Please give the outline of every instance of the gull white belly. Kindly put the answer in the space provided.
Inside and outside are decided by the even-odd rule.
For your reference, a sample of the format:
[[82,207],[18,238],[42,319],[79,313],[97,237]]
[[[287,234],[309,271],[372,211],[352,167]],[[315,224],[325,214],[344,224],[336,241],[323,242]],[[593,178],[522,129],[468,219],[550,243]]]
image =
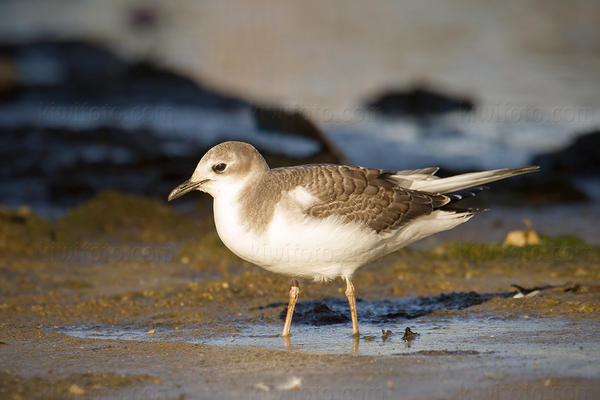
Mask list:
[[214,205],[216,229],[221,239],[230,250],[241,258],[258,265],[270,271],[298,277],[309,277],[318,280],[333,279],[340,275],[351,276],[355,269],[367,262],[383,254],[387,248],[381,236],[356,224],[343,223],[335,217],[319,219],[305,215],[298,209],[290,206],[284,202],[276,208],[273,216],[264,230],[249,229],[240,221],[238,208],[221,200],[215,200]]

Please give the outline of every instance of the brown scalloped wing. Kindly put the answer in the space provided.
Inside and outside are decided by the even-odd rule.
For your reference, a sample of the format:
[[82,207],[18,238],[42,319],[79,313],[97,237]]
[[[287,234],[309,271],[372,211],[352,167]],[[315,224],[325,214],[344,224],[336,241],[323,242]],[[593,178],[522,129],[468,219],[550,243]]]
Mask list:
[[404,189],[385,177],[396,172],[358,167],[327,165],[317,165],[286,170],[296,176],[296,182],[322,201],[307,208],[306,213],[314,217],[321,218],[332,216],[338,216],[350,222],[365,224],[378,233],[392,231],[397,229],[408,222],[418,217],[430,214],[433,210],[447,204],[450,200],[447,196]]

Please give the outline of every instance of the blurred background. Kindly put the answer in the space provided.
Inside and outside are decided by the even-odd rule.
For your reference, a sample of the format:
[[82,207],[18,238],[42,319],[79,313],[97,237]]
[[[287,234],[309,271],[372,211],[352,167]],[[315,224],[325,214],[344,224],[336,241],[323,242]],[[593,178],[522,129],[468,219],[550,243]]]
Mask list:
[[[451,234],[469,239],[500,238],[508,225],[519,225],[525,216],[549,233],[573,233],[600,244],[600,229],[588,223],[600,218],[600,58],[600,2],[582,0],[570,1],[512,0],[496,2],[470,0],[444,1],[296,1],[96,0],[3,0],[0,7],[0,202],[7,210],[26,205],[46,218],[59,218],[72,207],[107,189],[164,199],[172,188],[190,175],[205,150],[219,142],[232,139],[248,141],[264,152],[272,166],[312,162],[339,162],[400,170],[440,165],[442,175],[478,169],[542,165],[540,174],[496,185],[480,202],[497,204],[497,209],[474,228],[468,224]],[[175,205],[183,212],[197,206],[194,196]]]

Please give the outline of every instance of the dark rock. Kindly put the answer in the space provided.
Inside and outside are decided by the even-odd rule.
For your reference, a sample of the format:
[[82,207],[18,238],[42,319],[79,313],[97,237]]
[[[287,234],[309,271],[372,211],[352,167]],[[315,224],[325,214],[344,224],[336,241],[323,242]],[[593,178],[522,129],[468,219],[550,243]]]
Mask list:
[[8,57],[4,57],[0,56],[0,102],[13,99],[16,96],[18,87],[18,67],[13,59]]
[[349,163],[346,158],[341,152],[317,125],[300,112],[290,111],[275,107],[253,105],[252,110],[257,129],[266,133],[271,132],[287,133],[316,140],[320,143],[323,149],[333,155],[336,163]]
[[417,86],[404,90],[391,90],[385,91],[367,102],[366,107],[368,110],[386,117],[414,117],[421,118],[439,115],[446,113],[458,111],[463,112],[469,112],[474,110],[475,106],[475,102],[467,97],[454,97],[436,91],[426,86]]
[[540,154],[534,157],[533,163],[541,166],[542,170],[548,173],[562,173],[584,175],[596,175],[600,174],[600,130],[582,134],[575,139],[572,143],[563,149],[550,153]]
[[438,296],[413,298],[408,301],[404,298],[399,301],[385,300],[372,302],[360,306],[365,311],[368,319],[372,319],[376,322],[388,322],[400,319],[412,319],[427,315],[439,309],[455,310],[469,307],[483,303],[495,297],[508,297],[511,293],[490,293],[482,294],[473,291],[469,292],[460,292],[444,293]]
[[571,177],[560,174],[546,174],[542,169],[542,173],[529,176],[516,177],[505,181],[495,182],[490,184],[491,189],[483,192],[473,199],[467,199],[459,204],[460,206],[479,207],[485,207],[491,205],[498,204],[515,207],[520,206],[539,206],[563,203],[571,203],[584,202],[589,200],[588,195],[572,183]]
[[165,149],[174,147],[173,140],[144,131],[127,132],[116,128],[104,127],[88,130],[76,130],[25,127],[12,130],[0,130],[0,156],[5,161],[0,169],[0,179],[4,182],[0,189],[0,195],[5,203],[15,205],[26,203],[36,206],[45,203],[67,207],[89,198],[97,192],[110,189],[139,194],[158,196],[165,194],[185,176],[190,174],[193,167],[206,149],[186,143],[181,143],[189,151],[178,154],[171,154]]
[[[16,206],[29,203],[39,212],[44,213],[43,206],[50,203],[54,209],[69,207],[88,199],[98,192],[106,190],[114,190],[141,195],[165,198],[174,187],[190,176],[198,161],[210,146],[182,138],[156,134],[148,130],[127,131],[119,128],[106,126],[84,130],[26,127],[12,129],[0,128],[0,158],[4,161],[0,166],[0,198],[5,205]],[[308,159],[299,159],[279,154],[272,154],[264,149],[258,148],[272,167],[300,164],[306,162],[332,162],[333,158],[324,151]],[[198,200],[197,195],[183,200],[183,204]]]
[[[294,322],[303,324],[316,325],[316,326],[343,323],[350,321],[349,317],[344,312],[337,308],[341,305],[336,301],[334,306],[335,310],[331,308],[324,302],[312,301],[302,302],[297,303],[294,315]],[[281,314],[281,319],[285,319],[286,310],[283,310]]]
[[[357,299],[358,305],[357,309],[359,321],[375,324],[395,322],[402,319],[412,319],[427,315],[437,310],[459,310],[484,303],[496,297],[505,298],[512,297],[515,292],[485,293],[472,292],[459,292],[445,293],[437,296],[425,297],[402,298],[368,301]],[[297,303],[293,319],[294,323],[314,325],[324,325],[350,322],[350,312],[347,300],[342,298],[327,298],[319,301],[302,301]],[[287,307],[283,306],[279,317],[284,320],[286,315]],[[272,304],[264,307],[281,306],[280,304]]]
[[26,44],[0,44],[0,58],[14,60],[24,71],[19,78],[19,99],[48,104],[71,104],[124,106],[157,105],[185,105],[228,110],[236,109],[248,105],[245,101],[202,87],[188,78],[178,74],[144,62],[138,63],[131,63],[122,59],[101,46],[79,41],[42,41]]
[[[41,41],[32,43],[0,45],[0,156],[4,162],[0,166],[0,197],[3,204],[14,206],[30,203],[37,212],[55,214],[104,190],[117,190],[135,194],[165,197],[173,187],[189,177],[198,161],[212,145],[225,140],[243,140],[255,131],[251,123],[240,124],[233,112],[252,109],[249,102],[202,87],[189,78],[147,62],[129,62],[101,46],[79,41]],[[342,158],[318,127],[301,114],[274,111],[263,107],[255,107],[257,126],[266,131],[276,131],[280,134],[304,136],[322,144],[322,151],[302,158],[279,154],[257,146],[272,167],[313,162],[339,162]],[[214,118],[226,124],[215,130]],[[229,115],[233,115],[232,130],[226,125]]]
[[[508,179],[487,184],[486,189],[479,193],[473,198],[467,198],[455,204],[460,208],[484,208],[495,205],[501,205],[514,207],[527,206],[539,206],[552,204],[584,202],[589,200],[588,195],[574,184],[571,176],[547,171],[542,167],[540,171],[534,174],[519,176]],[[442,168],[436,175],[446,177],[478,170],[478,168],[474,167],[463,170],[451,170]]]
[[[501,183],[498,192],[503,191],[503,198],[502,202],[507,205],[511,205],[515,203],[516,199],[520,199],[525,202],[537,206],[552,204],[584,202],[589,200],[588,195],[583,191],[573,184],[572,177],[560,174],[554,175],[550,173],[544,173],[537,176],[524,177],[521,179],[511,183]],[[506,191],[503,190],[506,186]]]

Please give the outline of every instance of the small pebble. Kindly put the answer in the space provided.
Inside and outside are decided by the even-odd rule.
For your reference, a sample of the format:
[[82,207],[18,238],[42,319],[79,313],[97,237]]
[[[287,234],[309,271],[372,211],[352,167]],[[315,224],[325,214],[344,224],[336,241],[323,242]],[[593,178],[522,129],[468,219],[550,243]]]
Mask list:
[[265,391],[270,391],[270,387],[267,385],[261,382],[254,384],[254,388],[258,390]]
[[291,390],[300,390],[301,388],[301,378],[297,377],[291,377],[288,381],[278,386],[278,389],[286,391]]
[[76,396],[80,396],[85,394],[85,390],[83,388],[76,384],[72,384],[69,388],[68,391],[70,395]]

